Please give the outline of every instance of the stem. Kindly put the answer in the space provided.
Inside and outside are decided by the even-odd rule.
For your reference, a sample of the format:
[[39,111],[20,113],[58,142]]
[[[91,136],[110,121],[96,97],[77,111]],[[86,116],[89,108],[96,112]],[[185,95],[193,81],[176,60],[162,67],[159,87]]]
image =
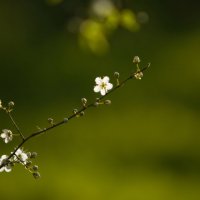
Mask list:
[[[9,111],[9,116],[16,128],[21,136],[23,140],[15,149],[8,157],[7,160],[8,160],[14,156],[16,151],[24,144],[31,139],[39,135],[61,125],[66,123],[66,121],[65,119],[51,126],[38,131],[31,134],[25,138],[24,137],[20,131],[18,127],[12,117]],[[101,100],[105,99],[105,97],[106,97],[114,92],[126,83],[126,82],[134,77],[134,73],[133,72],[130,76],[121,82],[120,83],[120,84],[115,86],[113,89],[108,92],[103,96],[102,96],[96,100],[92,103],[91,103],[86,106],[86,105],[81,108],[78,112],[71,115],[67,118],[68,120],[68,121],[74,118],[80,114],[82,112],[88,109],[89,108],[94,107],[96,102],[100,101]],[[6,164],[2,163],[0,166],[0,170]],[[148,67],[142,69],[141,71],[142,71],[146,70],[149,66],[148,64]]]
[[10,111],[8,111],[8,115],[13,124],[18,132],[22,139],[23,141],[25,138],[20,130],[18,126],[14,120],[12,116]]

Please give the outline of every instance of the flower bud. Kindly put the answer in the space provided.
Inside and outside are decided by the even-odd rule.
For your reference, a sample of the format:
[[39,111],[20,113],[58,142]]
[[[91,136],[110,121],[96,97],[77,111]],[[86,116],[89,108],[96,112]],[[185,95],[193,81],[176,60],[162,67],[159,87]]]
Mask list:
[[104,104],[109,105],[111,104],[111,100],[106,100],[105,99]]
[[32,170],[34,171],[38,171],[38,166],[37,165],[33,165]]
[[29,158],[31,157],[31,152],[27,152],[28,159]]
[[73,112],[75,114],[79,113],[78,112],[78,109],[74,109]]
[[15,106],[13,105],[15,105],[13,101],[10,101],[8,104],[8,106],[11,108]]
[[136,79],[141,80],[142,76],[143,78],[143,73],[140,71],[139,71],[134,74],[134,75]]
[[48,120],[49,124],[53,125],[54,124],[54,120],[52,118],[48,118]]
[[51,123],[53,122],[53,119],[52,118],[48,118],[48,122]]
[[37,156],[37,152],[32,152],[30,158],[36,158]]
[[85,105],[86,107],[87,99],[86,98],[82,98],[81,101],[84,107]]
[[117,80],[119,78],[120,74],[118,72],[114,72],[114,76]]
[[32,173],[34,178],[37,179],[39,179],[41,177],[39,172],[34,172]]
[[133,63],[136,64],[140,63],[140,58],[137,56],[136,55],[133,59]]
[[99,102],[95,102],[94,105],[95,107],[99,106]]
[[69,122],[68,121],[68,118],[64,118],[63,121],[65,123]]
[[26,168],[29,168],[31,166],[32,162],[33,161],[27,161],[26,164]]
[[85,112],[84,114],[84,111],[81,111],[80,114],[80,116],[84,116]]

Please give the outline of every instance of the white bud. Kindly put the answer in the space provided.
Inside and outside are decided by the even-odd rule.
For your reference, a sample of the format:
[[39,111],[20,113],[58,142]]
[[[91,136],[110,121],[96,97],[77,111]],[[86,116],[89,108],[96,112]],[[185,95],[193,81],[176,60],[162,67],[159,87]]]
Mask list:
[[136,64],[140,63],[140,58],[137,56],[136,55],[133,59],[133,63]]
[[105,99],[104,104],[109,105],[111,104],[111,100],[106,100]]
[[114,77],[118,79],[120,75],[118,72],[114,72]]
[[48,118],[48,122],[52,125],[54,124],[54,120],[52,118]]
[[68,118],[64,118],[63,121],[65,123],[69,122],[68,121]]
[[86,98],[82,98],[81,101],[84,107],[86,105],[87,101],[87,99]]
[[8,106],[11,108],[15,106],[13,105],[15,105],[13,101],[10,101],[8,104]]
[[84,111],[81,111],[80,114],[80,116],[84,116],[85,115]]
[[139,71],[134,74],[134,75],[136,79],[141,80],[142,76],[143,78],[143,73],[140,71]]
[[74,114],[78,113],[78,109],[74,109],[73,112]]

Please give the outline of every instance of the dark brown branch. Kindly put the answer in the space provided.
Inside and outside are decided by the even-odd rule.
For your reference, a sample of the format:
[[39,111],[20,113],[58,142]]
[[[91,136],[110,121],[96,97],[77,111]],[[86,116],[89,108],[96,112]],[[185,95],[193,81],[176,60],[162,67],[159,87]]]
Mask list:
[[[95,107],[97,103],[104,99],[106,97],[114,92],[126,83],[126,82],[134,77],[135,73],[132,73],[130,76],[121,82],[111,90],[104,95],[99,98],[92,103],[88,104],[88,105],[83,107],[75,113],[71,115],[67,118],[66,118],[59,122],[51,126],[38,131],[31,134],[25,138],[23,136],[20,131],[18,127],[12,118],[13,117],[9,114],[10,117],[13,123],[22,137],[23,137],[23,141],[18,145],[12,153],[8,156],[7,161],[13,157],[18,149],[24,144],[31,139],[54,128],[66,123],[68,121],[74,118],[79,115],[84,111],[91,107]],[[0,164],[0,170],[4,165],[5,167],[5,163],[7,163],[7,162]],[[142,69],[141,72],[145,70],[150,66],[148,65],[147,67]],[[139,71],[135,72],[138,73],[138,72]]]

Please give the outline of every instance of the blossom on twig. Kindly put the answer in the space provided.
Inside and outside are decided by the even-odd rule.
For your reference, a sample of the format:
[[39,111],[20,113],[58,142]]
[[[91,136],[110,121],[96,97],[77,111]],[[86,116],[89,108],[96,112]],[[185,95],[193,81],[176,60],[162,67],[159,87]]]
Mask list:
[[14,159],[15,161],[19,161],[23,163],[24,164],[26,164],[28,159],[28,155],[20,148],[15,152],[15,156]]
[[12,169],[10,164],[8,163],[4,164],[6,161],[7,163],[7,160],[8,156],[6,155],[2,155],[0,159],[0,167],[3,163],[4,165],[0,168],[0,172],[7,171],[5,172],[10,172]]
[[13,135],[11,131],[7,129],[3,129],[1,134],[0,137],[5,141],[3,142],[7,143],[11,141],[12,141],[13,137]]
[[96,85],[94,88],[94,92],[100,92],[103,97],[108,91],[109,89],[110,91],[113,87],[113,84],[109,83],[109,78],[110,77],[106,76],[105,77],[104,76],[102,80],[101,77],[98,77],[95,79]]

